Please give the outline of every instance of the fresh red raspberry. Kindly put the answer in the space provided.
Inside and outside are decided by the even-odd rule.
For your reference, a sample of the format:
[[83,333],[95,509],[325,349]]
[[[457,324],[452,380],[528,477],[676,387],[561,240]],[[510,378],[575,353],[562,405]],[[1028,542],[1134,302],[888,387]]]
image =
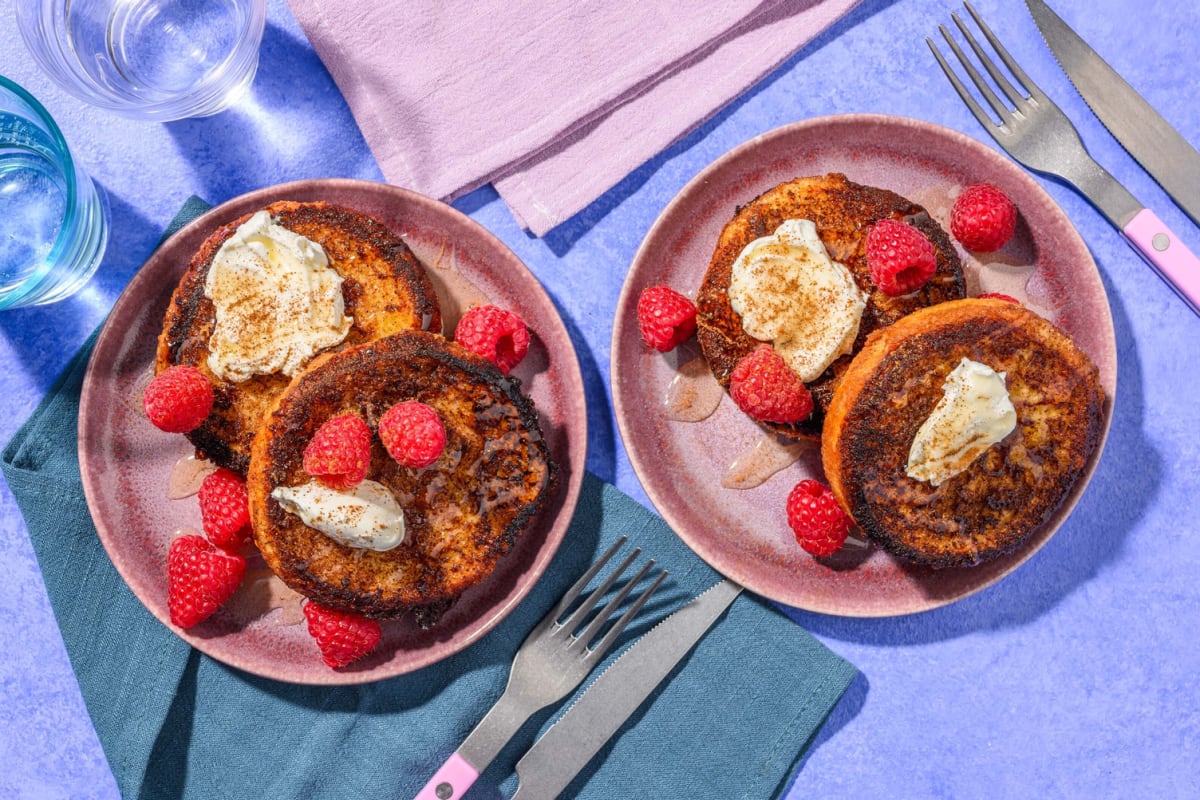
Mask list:
[[210,412],[214,398],[213,389],[207,378],[195,366],[177,365],[168,368],[153,378],[146,388],[143,397],[143,405],[150,422],[161,430],[173,433],[187,433],[198,427]]
[[514,312],[491,305],[471,307],[460,319],[456,327],[454,337],[455,341],[492,362],[506,375],[526,356],[530,341],[529,332],[523,320]]
[[762,344],[738,362],[731,374],[729,389],[730,395],[741,410],[757,420],[780,423],[791,423],[801,421],[810,415],[813,409],[813,400],[806,386],[778,353],[770,345]]
[[872,280],[879,289],[889,296],[899,296],[913,292],[925,285],[937,270],[936,254],[932,243],[920,230],[899,220],[884,218],[875,223],[868,232],[866,243],[867,266]]
[[304,471],[331,488],[346,491],[364,480],[370,464],[371,431],[365,422],[356,415],[348,413],[329,418],[315,433],[304,450],[302,463]]
[[335,668],[343,667],[364,656],[377,646],[382,636],[381,627],[377,621],[356,614],[335,610],[307,601],[303,607],[309,633],[315,639],[324,661],[329,666]]
[[234,550],[246,542],[250,534],[249,523],[248,496],[245,482],[239,475],[226,468],[220,468],[205,477],[199,489],[198,498],[204,532],[211,542],[224,549]]
[[977,298],[984,299],[995,299],[1020,304],[1017,299],[1005,294],[1001,293],[988,292],[979,294]]
[[637,306],[637,316],[641,336],[648,345],[657,351],[668,352],[692,336],[696,329],[696,307],[688,298],[665,285],[647,287],[640,295]]
[[788,522],[802,548],[815,556],[822,557],[832,555],[843,546],[852,523],[851,518],[845,513],[828,487],[814,480],[806,479],[797,483],[787,498],[787,514]]
[[428,466],[436,461],[445,447],[446,435],[445,427],[437,413],[432,407],[417,401],[405,401],[394,405],[385,412],[379,420],[378,431],[385,448],[395,461],[405,467],[420,469]]
[[244,574],[246,562],[241,555],[220,549],[199,535],[190,534],[177,537],[171,543],[168,555],[168,607],[172,623],[184,629],[195,626],[213,614],[237,589]]
[[956,199],[951,210],[951,233],[967,250],[977,252],[993,252],[1003,247],[1013,235],[1017,216],[1015,207],[1007,195],[993,184],[982,183],[968,186]]

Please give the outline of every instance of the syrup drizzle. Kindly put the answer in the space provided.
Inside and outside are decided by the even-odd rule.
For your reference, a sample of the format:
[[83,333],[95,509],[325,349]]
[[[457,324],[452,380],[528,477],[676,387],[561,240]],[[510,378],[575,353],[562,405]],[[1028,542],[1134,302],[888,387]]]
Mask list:
[[787,441],[774,434],[764,433],[753,445],[738,455],[730,464],[722,478],[721,484],[723,488],[736,489],[751,489],[759,486],[775,474],[796,462],[813,448],[813,444],[807,441]]
[[241,587],[227,603],[237,618],[252,619],[261,619],[273,614],[278,610],[277,618],[272,622],[282,626],[290,626],[299,624],[305,620],[303,612],[303,597],[289,587],[266,566],[247,568]]
[[168,478],[167,497],[172,500],[182,499],[196,495],[205,477],[217,469],[216,465],[204,459],[198,458],[194,453],[179,458],[173,466]]
[[670,419],[683,422],[698,422],[707,418],[716,411],[725,392],[712,375],[705,360],[700,356],[695,356],[680,364],[674,377],[668,385],[664,394],[663,405],[666,415]]
[[[426,271],[438,297],[442,320],[442,332],[448,335],[452,334],[459,320],[465,311],[474,306],[491,304],[491,300],[480,288],[465,276],[459,268],[456,248],[444,238],[437,252],[417,253],[418,257],[431,268]],[[410,246],[415,246],[413,242],[409,242]]]

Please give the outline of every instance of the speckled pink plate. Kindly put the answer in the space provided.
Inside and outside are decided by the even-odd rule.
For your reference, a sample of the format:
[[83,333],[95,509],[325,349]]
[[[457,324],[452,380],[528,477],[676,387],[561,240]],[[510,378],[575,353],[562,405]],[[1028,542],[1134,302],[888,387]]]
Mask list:
[[[584,471],[586,444],[586,415],[582,377],[572,342],[548,295],[522,262],[490,232],[448,205],[396,187],[364,181],[333,179],[303,181],[266,188],[238,197],[207,212],[166,241],[135,276],[116,303],[101,332],[84,380],[79,421],[79,452],[84,489],[99,535],[112,561],[133,592],[156,617],[193,646],[224,663],[258,675],[294,683],[351,685],[390,677],[429,665],[463,648],[492,628],[525,596],[551,560],[564,535],[576,503]],[[169,499],[168,480],[176,464],[191,452],[185,438],[153,429],[141,410],[141,394],[151,375],[156,339],[173,289],[195,250],[215,227],[281,199],[301,201],[326,200],[372,215],[401,234],[438,283],[458,296],[478,294],[523,316],[533,333],[529,354],[514,372],[538,408],[544,433],[561,470],[557,497],[486,582],[468,591],[434,628],[425,632],[408,620],[383,623],[384,639],[376,652],[342,671],[325,666],[298,613],[298,598],[271,576],[257,555],[251,556],[246,580],[235,596],[209,620],[187,631],[170,626],[167,604],[166,555],[173,533],[201,526],[196,498]],[[446,313],[451,326],[457,315]]]
[[[724,395],[714,415],[697,423],[672,420],[663,396],[688,355],[654,353],[641,342],[636,322],[636,302],[644,287],[665,283],[694,298],[722,228],[739,207],[780,182],[801,176],[843,172],[852,180],[893,190],[923,205],[946,226],[951,195],[969,183],[987,181],[1001,186],[1015,202],[1021,217],[1014,240],[986,263],[966,259],[969,292],[996,291],[1013,295],[1063,328],[1096,361],[1107,397],[1115,396],[1117,369],[1115,339],[1109,306],[1097,269],[1084,242],[1052,199],[1015,163],[969,137],[926,122],[880,115],[846,115],[818,118],[781,127],[737,147],[697,175],[661,213],[634,258],[617,307],[612,346],[613,398],[621,435],[634,468],[654,505],[680,537],[714,568],[757,593],[790,606],[833,615],[867,617],[913,613],[950,603],[996,582],[1033,555],[1063,523],[1084,490],[1103,449],[1103,440],[1092,456],[1083,477],[1051,519],[1013,555],[972,568],[932,570],[902,563],[879,549],[848,547],[824,564],[798,548],[785,520],[786,496],[799,479],[823,477],[817,445],[805,449],[798,460],[753,489],[729,489],[721,486],[733,459],[748,452],[765,434]],[[1105,409],[1104,439],[1111,416],[1111,399]],[[701,380],[716,381],[706,371]]]

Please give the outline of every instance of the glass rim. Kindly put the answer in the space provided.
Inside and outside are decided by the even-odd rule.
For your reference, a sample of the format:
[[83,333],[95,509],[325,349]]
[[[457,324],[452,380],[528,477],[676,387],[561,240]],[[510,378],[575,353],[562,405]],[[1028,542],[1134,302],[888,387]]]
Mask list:
[[68,173],[68,181],[73,187],[74,181],[74,157],[58,124],[43,105],[27,90],[7,76],[0,74],[0,86],[15,95],[35,113],[43,124],[64,156],[66,164],[69,168]]
[[29,92],[10,78],[0,74],[0,87],[10,91],[33,110],[38,116],[53,139],[60,153],[63,163],[63,170],[67,188],[67,197],[66,201],[68,209],[74,209],[78,201],[77,168],[74,156],[59,126],[47,109]]
[[226,107],[224,100],[248,82],[245,77],[255,74],[267,20],[267,0],[248,0],[250,14],[231,51],[220,65],[195,85],[184,91],[146,101],[135,100],[120,91],[97,82],[83,69],[65,46],[61,32],[41,18],[55,5],[55,0],[28,0],[16,3],[18,29],[26,47],[37,63],[42,66],[58,86],[73,96],[95,106],[128,118],[144,121],[167,122],[217,113]]
[[[59,126],[47,109],[26,89],[7,76],[0,74],[0,90],[8,91],[36,115],[43,128],[51,137],[59,153],[63,175],[67,190],[63,220],[56,235],[52,251],[63,248],[72,234],[66,221],[80,213],[81,197],[77,180],[77,166],[73,155]],[[48,258],[39,268],[22,281],[24,289],[6,298],[3,308],[24,305],[29,297],[36,297],[43,289],[43,284],[52,272],[53,262]]]

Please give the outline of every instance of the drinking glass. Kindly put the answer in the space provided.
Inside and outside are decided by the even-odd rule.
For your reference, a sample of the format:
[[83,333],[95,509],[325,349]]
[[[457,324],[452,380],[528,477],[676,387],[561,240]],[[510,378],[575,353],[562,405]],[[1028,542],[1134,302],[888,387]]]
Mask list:
[[75,162],[57,124],[36,99],[13,81],[0,75],[0,309],[54,302],[74,293],[93,275],[101,260],[107,242],[108,216],[104,197]]
[[215,114],[227,107],[254,78],[266,16],[266,0],[15,0],[18,28],[32,56],[60,86],[84,101],[135,119],[164,121]]

